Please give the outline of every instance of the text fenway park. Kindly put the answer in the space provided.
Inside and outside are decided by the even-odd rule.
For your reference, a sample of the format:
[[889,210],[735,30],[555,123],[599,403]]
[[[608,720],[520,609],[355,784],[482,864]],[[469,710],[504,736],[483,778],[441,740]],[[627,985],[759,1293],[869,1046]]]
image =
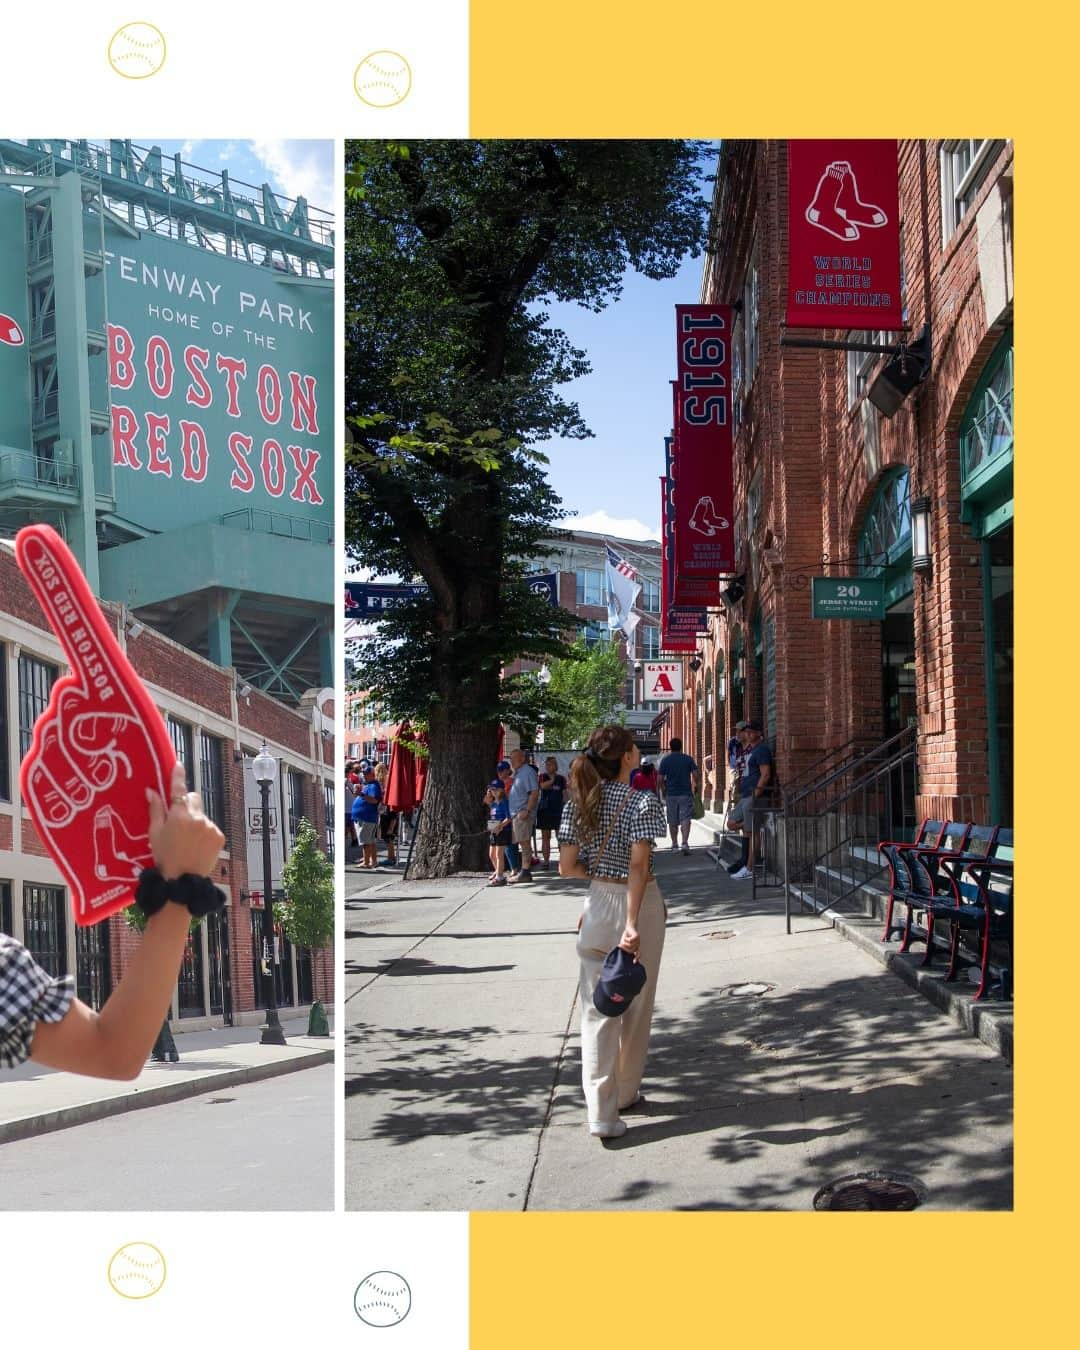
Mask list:
[[[176,352],[164,336],[152,335],[138,351],[129,330],[118,323],[107,325],[113,465],[133,470],[200,483],[205,482],[213,455],[226,452],[232,464],[229,488],[250,494],[259,482],[271,497],[320,505],[324,502],[315,480],[321,452],[297,442],[293,435],[319,435],[316,376],[295,371],[282,373],[266,360],[260,365],[191,342]],[[272,435],[256,436],[239,427],[227,435],[225,447],[213,446],[197,416],[198,410],[213,407],[220,399],[228,417],[249,423],[256,413],[264,426],[275,429]],[[162,403],[175,395],[193,409],[191,417],[173,417],[166,412],[147,411],[141,415],[116,398],[116,392],[134,391],[135,401],[144,402],[147,392]]]

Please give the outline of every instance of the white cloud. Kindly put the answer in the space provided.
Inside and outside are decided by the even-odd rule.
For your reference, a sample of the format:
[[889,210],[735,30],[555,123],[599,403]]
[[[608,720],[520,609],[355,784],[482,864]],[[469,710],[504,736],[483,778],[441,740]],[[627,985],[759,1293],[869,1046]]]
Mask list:
[[559,523],[560,528],[571,530],[582,530],[603,534],[616,538],[659,541],[660,537],[659,525],[650,526],[634,518],[613,518],[605,510],[599,510],[583,516],[571,517]]
[[268,171],[275,187],[288,198],[306,197],[309,205],[332,211],[334,204],[334,191],[332,155],[327,156],[325,151],[316,151],[310,142],[300,142],[284,140],[255,140],[249,143],[252,152]]

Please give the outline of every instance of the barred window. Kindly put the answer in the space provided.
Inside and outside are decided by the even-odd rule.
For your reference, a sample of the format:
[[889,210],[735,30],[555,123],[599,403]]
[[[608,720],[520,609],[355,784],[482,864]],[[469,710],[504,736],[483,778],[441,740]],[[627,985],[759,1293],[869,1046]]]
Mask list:
[[7,693],[7,647],[0,643],[0,800],[10,801],[10,770],[8,744],[9,716]]
[[640,606],[644,611],[651,613],[658,613],[661,607],[660,582],[641,578],[642,588]]
[[19,714],[20,756],[25,757],[31,745],[34,723],[47,706],[52,687],[59,673],[59,667],[22,653],[19,658],[18,678],[19,682]]
[[226,833],[222,741],[202,730],[200,735],[201,791],[204,813]]
[[336,826],[335,807],[335,788],[333,782],[327,780],[324,785],[326,855],[332,862],[335,855],[335,830]]
[[184,766],[188,792],[193,791],[195,786],[194,769],[193,730],[191,726],[169,715],[167,719],[168,730],[178,761]]
[[289,836],[294,842],[300,820],[305,816],[305,800],[303,775],[290,768],[287,772],[288,809]]
[[23,893],[23,943],[35,960],[53,977],[61,977],[67,973],[67,950],[64,888],[37,885],[26,882]]

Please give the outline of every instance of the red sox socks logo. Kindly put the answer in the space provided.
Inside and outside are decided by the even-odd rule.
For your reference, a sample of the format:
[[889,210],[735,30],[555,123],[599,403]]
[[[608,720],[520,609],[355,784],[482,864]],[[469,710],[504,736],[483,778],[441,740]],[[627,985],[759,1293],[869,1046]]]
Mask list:
[[34,525],[20,531],[16,540],[17,559],[62,646],[72,671],[55,682],[48,705],[35,724],[32,743],[19,772],[23,797],[37,831],[71,887],[76,923],[93,924],[130,903],[140,870],[153,864],[148,838],[147,787],[168,800],[169,783],[176,756],[160,716],[116,640],[66,544],[48,526]]
[[22,331],[16,320],[7,314],[0,313],[0,341],[8,345],[17,346],[23,345],[25,339]]
[[689,521],[690,528],[707,537],[712,538],[721,531],[730,529],[730,522],[718,514],[711,496],[702,496],[695,505]]
[[863,202],[859,197],[856,179],[850,163],[843,161],[836,161],[827,165],[820,178],[811,204],[806,208],[805,217],[808,222],[842,240],[852,242],[860,238],[860,228],[879,228],[887,223],[889,217],[879,207]]

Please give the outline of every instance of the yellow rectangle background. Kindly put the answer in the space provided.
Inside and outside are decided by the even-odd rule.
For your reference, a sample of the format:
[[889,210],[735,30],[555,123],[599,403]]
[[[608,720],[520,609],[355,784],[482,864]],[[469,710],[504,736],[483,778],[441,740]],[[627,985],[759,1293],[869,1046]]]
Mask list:
[[1019,913],[1015,1210],[1011,1213],[928,1213],[853,1217],[736,1213],[476,1214],[471,1221],[471,1312],[474,1350],[698,1345],[895,1346],[994,1343],[1060,1344],[1071,1315],[1077,1197],[1074,1117],[1078,963],[1070,845],[1078,760],[1071,691],[1075,681],[1076,434],[1068,404],[1077,385],[1073,341],[1076,200],[1074,43],[1059,6],[984,4],[976,9],[921,3],[876,7],[777,3],[738,9],[696,0],[663,6],[551,0],[536,9],[472,0],[471,130],[475,137],[581,136],[1001,136],[1014,138],[1016,154],[1016,424],[1023,436],[1016,467],[1016,729],[1022,902]]

